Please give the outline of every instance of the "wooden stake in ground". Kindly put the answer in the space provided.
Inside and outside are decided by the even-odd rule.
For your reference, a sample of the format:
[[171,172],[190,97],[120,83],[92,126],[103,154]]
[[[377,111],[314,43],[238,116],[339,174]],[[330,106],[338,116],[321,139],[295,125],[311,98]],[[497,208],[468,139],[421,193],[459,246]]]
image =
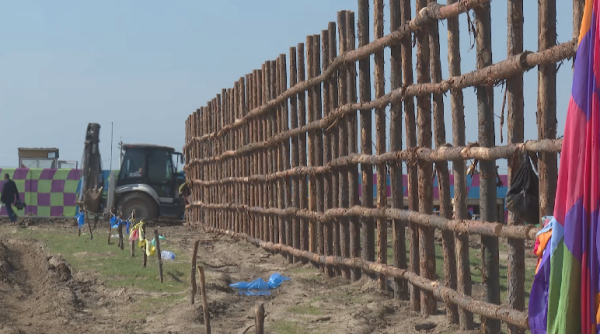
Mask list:
[[90,236],[90,240],[94,239],[93,238],[91,223],[90,222],[88,212],[86,208],[84,208],[85,214],[85,220],[87,225],[88,225]]
[[206,294],[204,269],[201,265],[198,269],[200,276],[200,286],[202,298],[203,306],[204,319],[206,331],[207,334],[211,334],[210,320],[208,308],[208,304]]
[[190,277],[192,289],[191,296],[191,304],[193,305],[195,301],[195,296],[197,292],[196,277],[195,271],[196,273],[197,254],[200,240],[196,240],[194,246],[192,258],[191,275]]
[[154,232],[156,244],[156,249],[157,257],[158,261],[159,271],[160,282],[163,283],[163,272],[162,265],[161,252],[160,247],[159,234],[157,229],[155,229]]
[[122,250],[124,250],[123,233],[122,226],[119,222],[118,230],[119,240],[118,247]]
[[[132,241],[130,246],[131,248],[131,257],[134,257],[135,255],[135,243],[136,242]],[[135,218],[135,211],[134,209],[132,215],[131,219],[134,220]]]
[[[145,237],[145,227],[142,225],[140,229],[140,232],[138,238],[140,238],[140,240],[143,240]],[[142,251],[143,255],[143,268],[146,268],[147,262],[147,254],[145,250]]]
[[265,312],[264,308],[263,303],[259,302],[256,302],[255,309],[255,333],[258,334],[264,334],[264,322]]

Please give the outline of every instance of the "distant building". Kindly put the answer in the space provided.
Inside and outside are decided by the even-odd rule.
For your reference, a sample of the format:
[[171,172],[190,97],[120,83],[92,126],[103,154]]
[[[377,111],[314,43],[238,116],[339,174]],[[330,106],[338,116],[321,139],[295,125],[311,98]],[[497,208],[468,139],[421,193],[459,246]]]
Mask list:
[[18,148],[19,168],[30,168],[53,169],[78,169],[78,161],[63,161],[59,160],[59,148]]

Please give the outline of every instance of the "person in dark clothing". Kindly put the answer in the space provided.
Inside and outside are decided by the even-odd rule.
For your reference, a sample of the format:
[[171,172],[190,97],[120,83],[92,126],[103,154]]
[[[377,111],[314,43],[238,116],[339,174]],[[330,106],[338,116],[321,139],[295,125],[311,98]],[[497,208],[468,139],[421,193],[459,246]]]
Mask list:
[[10,179],[8,174],[4,174],[4,183],[1,192],[0,201],[6,207],[9,218],[11,222],[15,223],[17,218],[17,217],[12,207],[12,204],[15,203],[15,198],[20,202],[20,198],[18,190],[14,181]]

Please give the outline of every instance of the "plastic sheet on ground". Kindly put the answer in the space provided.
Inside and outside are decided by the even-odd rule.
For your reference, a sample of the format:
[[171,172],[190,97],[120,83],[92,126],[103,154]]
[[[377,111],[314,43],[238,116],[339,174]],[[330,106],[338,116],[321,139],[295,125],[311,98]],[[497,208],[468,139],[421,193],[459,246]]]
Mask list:
[[230,284],[230,288],[231,287],[238,290],[239,294],[243,294],[249,296],[271,295],[271,290],[277,288],[285,281],[291,280],[289,279],[291,278],[285,277],[278,273],[273,273],[266,283],[262,278],[258,278],[250,282],[238,282]]

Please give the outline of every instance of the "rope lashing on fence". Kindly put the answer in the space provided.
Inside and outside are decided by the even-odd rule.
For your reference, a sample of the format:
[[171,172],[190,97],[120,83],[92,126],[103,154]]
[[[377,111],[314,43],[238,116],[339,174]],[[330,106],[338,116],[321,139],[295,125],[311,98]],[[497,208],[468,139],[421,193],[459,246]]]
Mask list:
[[[314,78],[299,83],[272,100],[260,107],[253,109],[244,116],[225,126],[219,130],[194,139],[196,141],[201,142],[221,136],[226,132],[239,127],[247,122],[251,119],[261,116],[273,109],[278,107],[288,99],[330,79],[340,69],[348,62],[355,62],[402,41],[406,36],[419,30],[427,27],[431,20],[441,20],[457,16],[470,10],[481,6],[490,2],[492,0],[466,0],[466,1],[444,6],[436,3],[432,3],[426,8],[418,12],[416,17],[403,25],[397,30],[360,48],[341,54],[334,60],[322,74]],[[191,143],[187,143],[184,148],[188,147]]]
[[433,227],[441,230],[489,236],[517,239],[535,240],[536,234],[540,229],[532,225],[522,225],[508,226],[500,223],[475,220],[459,220],[447,219],[440,216],[425,214],[413,211],[390,208],[385,209],[356,206],[349,208],[339,208],[329,209],[323,212],[318,212],[290,207],[285,209],[254,207],[232,203],[222,204],[207,204],[197,201],[185,207],[199,207],[212,210],[233,210],[265,215],[284,217],[293,217],[309,219],[321,222],[325,222],[344,217],[361,217],[393,219],[409,223],[415,223],[422,226]]
[[387,152],[381,155],[353,154],[335,159],[323,166],[309,166],[297,167],[265,175],[255,175],[247,177],[229,177],[213,181],[194,180],[193,183],[204,186],[211,186],[232,183],[250,183],[271,181],[292,176],[314,175],[331,173],[334,169],[339,167],[360,164],[367,164],[374,165],[396,163],[421,160],[431,162],[440,162],[472,159],[483,160],[494,160],[512,157],[516,153],[525,151],[559,153],[562,147],[562,139],[545,139],[516,144],[511,144],[489,148],[468,146],[462,147],[441,147],[435,150],[424,148]]
[[[536,66],[553,63],[574,56],[575,52],[576,41],[572,40],[540,52],[532,53],[528,51],[495,64],[457,77],[450,78],[439,83],[431,83],[415,84],[394,90],[382,97],[369,102],[345,104],[321,119],[311,122],[304,126],[279,133],[265,141],[246,145],[236,150],[227,151],[220,155],[199,159],[193,159],[184,167],[188,169],[193,165],[219,161],[226,158],[233,157],[274,146],[287,139],[310,131],[326,129],[338,119],[343,117],[352,112],[359,111],[372,111],[376,109],[385,107],[392,103],[401,101],[407,97],[446,92],[453,89],[459,89],[482,84],[488,80],[505,80],[516,74],[522,73]],[[188,144],[195,142],[201,142],[205,136],[192,138]]]
[[485,316],[501,320],[518,326],[522,328],[528,328],[528,317],[527,313],[515,310],[505,307],[484,302],[465,295],[446,287],[438,281],[432,281],[424,278],[410,271],[374,262],[366,261],[359,258],[348,258],[332,256],[325,256],[310,252],[297,249],[285,245],[262,241],[251,237],[246,234],[202,226],[207,231],[228,235],[235,238],[244,239],[253,244],[270,251],[287,253],[321,264],[328,266],[341,266],[359,269],[371,273],[382,274],[388,277],[401,278],[406,280],[424,290],[431,291],[438,300],[454,303],[467,310]]

